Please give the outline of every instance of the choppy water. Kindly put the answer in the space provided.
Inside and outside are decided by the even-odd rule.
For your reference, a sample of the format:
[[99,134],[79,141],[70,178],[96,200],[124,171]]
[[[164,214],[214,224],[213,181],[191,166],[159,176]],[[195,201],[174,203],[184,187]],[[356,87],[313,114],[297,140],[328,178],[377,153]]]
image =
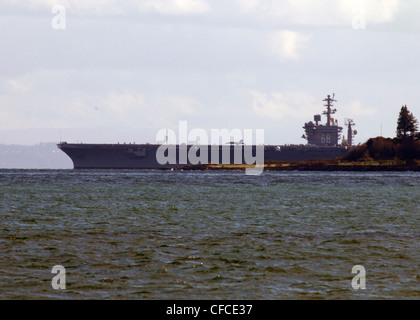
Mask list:
[[[419,249],[420,231],[420,173],[294,172],[265,172],[260,176],[247,176],[241,172],[217,172],[58,170],[0,170],[0,299],[11,299],[236,299],[418,299],[420,295]],[[66,290],[54,290],[51,285],[53,265],[63,265],[66,270]],[[353,265],[363,265],[366,270],[366,290],[353,290],[351,283],[354,276],[351,272]]]

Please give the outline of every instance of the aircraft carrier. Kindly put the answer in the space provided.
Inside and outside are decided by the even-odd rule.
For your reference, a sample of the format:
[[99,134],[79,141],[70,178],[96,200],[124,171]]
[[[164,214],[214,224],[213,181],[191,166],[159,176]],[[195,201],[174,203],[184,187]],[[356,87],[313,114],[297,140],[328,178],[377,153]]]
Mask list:
[[[240,142],[223,145],[199,145],[189,144],[169,145],[163,146],[166,150],[164,154],[168,161],[164,164],[156,158],[162,144],[92,144],[60,142],[57,146],[71,158],[75,169],[180,169],[186,165],[197,164],[188,157],[182,155],[187,154],[205,152],[206,156],[204,161],[198,162],[202,164],[212,163],[227,164],[238,163],[238,159],[244,164],[246,150],[255,155],[257,146],[253,145],[246,145]],[[322,114],[326,116],[327,121],[322,124],[320,114],[314,116],[314,120],[304,124],[303,128],[306,133],[301,137],[307,140],[307,145],[263,145],[264,155],[264,162],[273,161],[296,161],[316,159],[332,159],[346,155],[352,146],[353,135],[358,133],[352,129],[354,122],[350,119],[345,120],[348,127],[347,138],[340,143],[342,128],[332,116],[337,110],[333,108],[334,96],[328,95],[324,102],[325,110]],[[182,156],[185,161],[179,161]]]

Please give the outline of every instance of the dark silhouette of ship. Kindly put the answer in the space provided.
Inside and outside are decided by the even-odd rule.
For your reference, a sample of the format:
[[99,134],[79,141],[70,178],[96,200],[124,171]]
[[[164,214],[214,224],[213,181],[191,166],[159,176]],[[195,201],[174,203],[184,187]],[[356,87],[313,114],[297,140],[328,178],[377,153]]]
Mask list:
[[[157,159],[157,153],[162,144],[92,144],[60,142],[57,146],[71,158],[75,169],[162,169],[181,168],[186,165],[198,164],[186,157],[185,161],[179,161],[180,157],[193,149],[193,153],[207,152],[207,163],[229,164],[238,163],[236,156],[240,155],[238,159],[245,159],[246,149],[255,155],[257,146],[253,145],[245,145],[242,141],[238,143],[231,143],[224,145],[196,145],[192,144],[166,145],[166,155],[172,155],[167,163],[161,164]],[[346,155],[352,146],[353,136],[357,132],[352,130],[353,120],[347,118],[348,132],[347,139],[343,139],[340,144],[341,133],[343,128],[338,125],[338,121],[331,116],[337,111],[333,107],[334,98],[329,95],[324,100],[326,109],[323,113],[327,119],[326,123],[321,123],[321,115],[314,115],[314,120],[304,124],[305,134],[301,137],[307,140],[307,145],[267,145],[261,146],[264,151],[264,162],[273,161],[298,161],[316,159],[332,159]],[[201,164],[206,164],[204,160]]]

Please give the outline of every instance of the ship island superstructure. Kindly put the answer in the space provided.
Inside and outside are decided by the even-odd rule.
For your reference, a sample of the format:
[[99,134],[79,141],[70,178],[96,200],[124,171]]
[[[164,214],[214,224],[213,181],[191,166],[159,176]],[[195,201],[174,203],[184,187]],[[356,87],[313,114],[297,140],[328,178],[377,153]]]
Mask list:
[[[200,164],[211,163],[215,158],[218,164],[231,164],[236,163],[235,158],[239,146],[242,160],[246,149],[255,154],[256,146],[239,143],[231,143],[216,146],[210,145],[200,146],[192,144],[184,145],[166,145],[167,152],[174,155],[175,160],[161,165],[157,159],[157,154],[160,144],[93,144],[60,142],[57,146],[71,158],[75,169],[162,169],[181,168],[186,165],[196,164],[188,160],[184,163],[177,162],[178,156],[184,151],[189,152],[192,147],[199,153],[206,149],[208,156],[208,161]],[[342,139],[343,143],[339,143],[343,128],[338,125],[338,121],[332,117],[338,111],[333,107],[334,97],[329,95],[324,100],[326,109],[323,113],[327,118],[327,123],[321,124],[321,115],[314,115],[314,122],[310,121],[304,124],[305,134],[301,137],[307,140],[307,145],[264,145],[264,162],[273,161],[298,161],[316,159],[332,159],[346,155],[352,146],[353,136],[357,132],[352,130],[353,121],[349,119],[346,123],[349,127],[347,139]],[[227,159],[222,155],[228,155]],[[216,157],[213,153],[217,152]]]
[[331,116],[336,113],[337,109],[333,108],[333,104],[336,100],[328,95],[325,100],[324,98],[326,109],[322,114],[326,115],[327,121],[325,124],[320,124],[321,119],[321,115],[314,115],[314,122],[311,121],[306,123],[303,128],[305,129],[305,133],[302,137],[307,140],[309,145],[326,146],[336,146],[339,144],[340,134],[343,128],[338,125],[338,121]]

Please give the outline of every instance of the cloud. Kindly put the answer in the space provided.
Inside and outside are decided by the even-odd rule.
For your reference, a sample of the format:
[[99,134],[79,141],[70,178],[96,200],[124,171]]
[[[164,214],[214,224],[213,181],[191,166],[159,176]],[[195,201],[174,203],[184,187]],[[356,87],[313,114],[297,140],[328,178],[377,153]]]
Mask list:
[[221,13],[229,18],[241,15],[251,19],[256,19],[260,21],[279,24],[294,24],[306,26],[345,25],[351,26],[353,19],[362,12],[366,15],[366,23],[380,23],[392,21],[401,6],[399,0],[320,0],[316,1],[310,0],[230,0],[219,1],[199,0],[88,0],[2,0],[2,5],[31,9],[42,8],[51,8],[55,5],[61,5],[71,10],[72,14],[105,15],[121,15],[151,13],[157,13],[163,15],[179,15],[216,13]]
[[294,24],[308,26],[331,26],[336,25],[340,26],[347,25],[351,27],[353,21],[361,12],[366,15],[366,20],[370,23],[381,23],[393,20],[400,6],[400,0],[320,0],[316,1],[310,0],[287,0],[283,1],[271,0],[254,0],[250,1],[234,0],[234,1],[242,14],[249,15],[256,17],[261,21],[268,21],[286,24]]
[[127,0],[123,1],[113,0],[59,0],[30,0],[26,1],[12,0],[5,0],[6,4],[23,7],[28,9],[39,8],[51,8],[56,5],[63,6],[74,14],[105,15],[114,15],[138,13],[156,13],[164,15],[202,14],[209,11],[210,7],[206,0]]
[[22,78],[20,79],[12,79],[7,81],[10,87],[13,91],[23,93],[29,91],[31,88],[31,83],[27,80],[29,79]]
[[307,117],[310,114],[315,114],[320,112],[320,103],[312,96],[304,92],[295,91],[297,92],[273,93],[269,95],[258,91],[251,91],[252,101],[252,108],[256,115],[263,118],[274,119],[297,118]]
[[107,123],[108,126],[112,120],[116,124],[131,127],[138,125],[148,118],[151,112],[147,109],[151,107],[146,104],[143,93],[125,92],[123,93],[113,93],[109,94],[104,98],[102,100],[99,107],[97,107],[98,113]]
[[392,21],[400,6],[399,0],[372,0],[368,1],[364,0],[342,0],[337,3],[338,4],[338,8],[342,15],[348,19],[355,19],[359,15],[364,15],[367,23],[382,23]]
[[187,116],[195,114],[196,106],[197,102],[193,98],[181,95],[155,96],[151,95],[145,96],[145,94],[128,91],[120,93],[111,93],[101,100],[101,104],[104,108],[105,117],[108,122],[112,121],[113,125],[117,125],[127,127],[138,127],[139,125],[154,126],[168,126],[173,122],[178,121],[180,116]]
[[[307,93],[300,91],[276,92],[269,94],[257,91],[251,91],[252,101],[252,108],[255,113],[262,118],[274,119],[297,118],[306,118],[312,114],[320,114],[323,109],[324,109],[322,99],[319,99]],[[378,113],[377,109],[371,107],[363,106],[362,102],[358,100],[354,100],[349,103],[344,105],[339,104],[339,108],[351,117],[360,118],[363,116],[370,116]]]
[[114,90],[108,88],[102,91],[94,87],[89,90],[82,90],[86,84],[78,85],[79,78],[90,73],[82,73],[71,70],[39,70],[24,76],[3,80],[0,84],[0,126],[3,130],[10,129],[41,128],[98,127],[124,127],[129,128],[169,126],[183,118],[196,115],[199,104],[194,97],[178,93],[172,94],[162,94],[138,91],[134,89],[126,89],[122,86]]
[[196,109],[197,104],[197,101],[193,98],[181,95],[173,95],[168,97],[158,98],[157,100],[157,104],[164,106],[170,106],[171,110],[175,113],[178,113],[182,115],[192,115],[196,114],[197,108]]
[[352,116],[368,116],[373,115],[378,112],[377,111],[376,109],[367,107],[362,105],[361,101],[357,100],[351,102],[346,106],[345,107],[351,115]]
[[204,13],[210,11],[210,6],[206,1],[202,0],[148,0],[144,1],[138,1],[138,7],[141,12],[149,12],[147,11],[155,12],[166,15],[191,14],[199,14]]
[[306,47],[310,39],[309,35],[302,34],[297,32],[284,30],[274,32],[269,36],[268,43],[269,50],[273,53],[277,55],[281,59],[295,59],[299,58],[302,52]]

